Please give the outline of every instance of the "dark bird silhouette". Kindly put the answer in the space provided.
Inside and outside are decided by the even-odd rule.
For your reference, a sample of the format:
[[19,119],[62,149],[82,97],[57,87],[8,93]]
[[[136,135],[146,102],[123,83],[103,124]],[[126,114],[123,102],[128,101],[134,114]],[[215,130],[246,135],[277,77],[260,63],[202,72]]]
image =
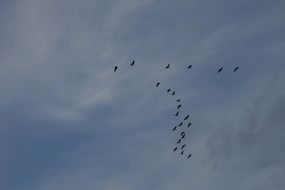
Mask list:
[[186,133],[184,132],[185,131],[181,132],[180,136],[182,136]]
[[188,125],[188,129],[192,124],[191,121]]
[[188,160],[192,155],[190,153],[187,157]]
[[170,65],[169,63],[165,68],[165,69],[169,69]]
[[177,126],[176,126],[172,129],[173,131],[174,132],[177,128]]
[[182,99],[177,99],[176,102],[180,102],[181,100]]
[[186,68],[190,69],[192,66],[192,64],[191,64]]
[[171,95],[175,95],[175,91],[173,91]]
[[167,89],[167,93],[168,93],[172,90],[170,89],[171,88]]
[[160,84],[160,82],[157,82],[156,85],[157,88]]
[[173,151],[174,153],[177,149],[177,148],[176,146]]
[[186,144],[184,144],[181,146],[181,150],[185,148],[186,146]]
[[182,105],[180,104],[176,107],[179,109],[180,109]]
[[116,72],[118,68],[118,66],[115,66],[114,68],[114,72]]
[[189,117],[189,113],[184,119],[184,121],[188,119]]
[[184,153],[184,151],[180,151],[182,152],[179,154],[183,155]]
[[179,114],[179,111],[177,111],[175,115],[176,116],[180,115]]
[[134,60],[129,64],[132,66],[134,66],[135,62],[135,60]]
[[179,127],[181,127],[183,124],[183,122],[180,122],[178,126]]
[[233,72],[236,72],[239,68],[239,66],[235,67],[235,68]]
[[186,134],[184,134],[180,137],[183,139],[184,139]]
[[217,72],[218,73],[220,73],[223,69],[223,67],[220,67]]
[[177,142],[177,144],[181,143],[181,139],[180,138]]

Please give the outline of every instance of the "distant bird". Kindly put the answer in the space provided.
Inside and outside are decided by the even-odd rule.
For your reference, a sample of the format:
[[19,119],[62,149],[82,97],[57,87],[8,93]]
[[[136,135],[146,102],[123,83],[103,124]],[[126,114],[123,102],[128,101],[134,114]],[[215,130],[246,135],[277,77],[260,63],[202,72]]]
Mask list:
[[173,131],[174,132],[177,128],[177,126],[176,126],[172,129]]
[[186,133],[184,132],[185,131],[181,132],[180,136],[182,136]]
[[186,144],[184,144],[181,146],[181,150],[186,147]]
[[180,102],[181,100],[182,99],[177,99],[176,102]]
[[118,66],[115,66],[114,68],[114,72],[116,72],[118,68]]
[[179,109],[180,109],[182,105],[180,104],[176,107]]
[[188,125],[188,129],[192,124],[191,121]]
[[188,160],[192,155],[190,153],[187,157]]
[[188,119],[189,117],[189,113],[184,119],[184,121]]
[[186,134],[184,134],[180,137],[183,139],[184,139]]
[[223,66],[222,68],[221,66],[217,72],[218,73],[219,73],[223,70]]
[[135,62],[135,60],[134,60],[129,64],[132,66],[134,66]]
[[235,68],[233,72],[236,72],[239,68],[239,66],[235,67]]
[[184,151],[180,151],[182,152],[179,154],[183,155],[184,153]]
[[179,123],[178,127],[181,127],[183,125],[183,121]]
[[179,114],[179,111],[177,111],[175,115],[176,116],[180,115]]
[[173,151],[174,153],[177,149],[177,148],[176,146]]
[[177,144],[181,143],[181,139],[180,138],[177,142]]
[[171,88],[167,89],[167,93],[168,93],[172,90],[170,89]]
[[192,64],[191,64],[186,68],[190,69],[192,66]]
[[171,95],[175,95],[175,91],[173,91]]
[[157,88],[160,84],[160,82],[157,82],[156,85]]
[[170,65],[169,63],[165,68],[165,69],[169,69]]

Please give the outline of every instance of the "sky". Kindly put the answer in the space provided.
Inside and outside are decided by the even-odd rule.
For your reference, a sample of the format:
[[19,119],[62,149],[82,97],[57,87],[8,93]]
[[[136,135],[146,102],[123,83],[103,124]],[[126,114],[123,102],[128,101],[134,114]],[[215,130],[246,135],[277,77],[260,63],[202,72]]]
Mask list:
[[[171,190],[175,189],[216,190],[282,190],[285,185],[285,74],[285,4],[284,0],[267,1],[263,0],[129,0],[8,0],[0,0],[0,9],[0,189],[7,190],[112,190]],[[190,114],[192,125],[187,134],[185,152],[193,154],[189,160],[173,151],[178,137],[171,129],[185,114]],[[178,119],[173,116],[177,110],[175,98],[181,98],[182,109]],[[167,95],[166,88],[176,89],[175,97]],[[130,61],[136,60],[135,66],[130,68]],[[115,65],[119,67],[118,72],[112,72]],[[217,75],[218,67],[223,67],[223,71]],[[156,81],[162,84],[155,89]],[[236,65],[240,69],[233,74]],[[169,63],[170,69],[163,69]],[[193,68],[187,70],[189,63]]]

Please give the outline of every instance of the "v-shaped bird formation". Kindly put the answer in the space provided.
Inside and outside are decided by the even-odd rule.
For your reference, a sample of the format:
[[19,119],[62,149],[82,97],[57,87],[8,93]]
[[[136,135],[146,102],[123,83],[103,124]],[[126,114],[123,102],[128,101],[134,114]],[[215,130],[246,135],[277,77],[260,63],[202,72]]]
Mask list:
[[[186,144],[186,135],[188,138],[192,124],[191,120],[190,115],[188,112],[184,117],[181,111],[182,107],[181,98],[176,98],[177,108],[173,115],[176,118],[180,118],[178,117],[182,116],[182,120],[178,120],[177,125],[175,125],[172,129],[172,133],[175,135],[176,139],[175,144],[173,150],[173,152],[177,152],[180,156],[185,156],[186,159],[190,159],[192,156],[192,154],[190,150],[190,146]],[[171,96],[172,96],[176,97],[177,95],[176,91],[171,88],[166,88],[164,92],[165,92]],[[161,82],[157,81],[154,85],[156,88],[160,88]],[[222,72],[224,67],[220,67],[216,70],[218,74]],[[133,60],[129,63],[131,67],[135,66],[135,60]],[[231,71],[236,72],[239,70],[239,66],[237,66]],[[171,69],[170,64],[168,64],[163,68],[166,69]],[[119,68],[117,65],[113,67],[115,73]],[[188,69],[192,69],[192,63],[185,68]]]

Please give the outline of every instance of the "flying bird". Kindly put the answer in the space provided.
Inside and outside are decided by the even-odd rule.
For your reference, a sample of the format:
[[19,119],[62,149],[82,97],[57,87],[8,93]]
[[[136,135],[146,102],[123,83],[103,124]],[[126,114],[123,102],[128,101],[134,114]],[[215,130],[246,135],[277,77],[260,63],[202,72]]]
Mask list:
[[169,69],[170,65],[169,63],[165,68],[165,69]]
[[188,125],[188,129],[192,124],[191,121]]
[[173,151],[174,153],[177,149],[177,148],[176,146]]
[[184,121],[188,119],[189,117],[189,113],[184,119]]
[[179,109],[180,109],[182,105],[180,104],[176,107]]
[[175,91],[173,91],[171,95],[175,95]]
[[182,136],[186,133],[184,132],[185,131],[181,132],[180,136]]
[[220,67],[217,72],[218,73],[220,73],[223,69],[223,67]]
[[187,157],[188,160],[192,155],[190,153]]
[[184,144],[181,146],[181,150],[186,147],[186,144]]
[[156,85],[157,88],[160,84],[160,82],[157,82]]
[[170,89],[171,88],[167,89],[167,93],[168,93],[172,90]]
[[183,121],[179,123],[178,127],[181,127],[183,125]]
[[177,142],[177,144],[181,143],[181,139],[180,138]]
[[177,128],[177,126],[176,126],[172,129],[173,131],[174,132]]
[[118,68],[118,66],[115,66],[114,68],[114,72],[116,72]]
[[176,102],[180,102],[181,100],[182,99],[177,99]]
[[134,66],[135,62],[135,60],[134,60],[129,64],[132,66]]
[[192,66],[192,64],[191,64],[186,68],[190,69]]
[[180,115],[179,114],[179,111],[177,111],[175,115],[176,116]]
[[179,154],[183,155],[184,153],[184,151],[180,151],[182,152]]
[[180,137],[183,139],[184,139],[186,134],[184,134]]
[[239,68],[239,66],[235,67],[235,68],[233,72],[236,72]]

